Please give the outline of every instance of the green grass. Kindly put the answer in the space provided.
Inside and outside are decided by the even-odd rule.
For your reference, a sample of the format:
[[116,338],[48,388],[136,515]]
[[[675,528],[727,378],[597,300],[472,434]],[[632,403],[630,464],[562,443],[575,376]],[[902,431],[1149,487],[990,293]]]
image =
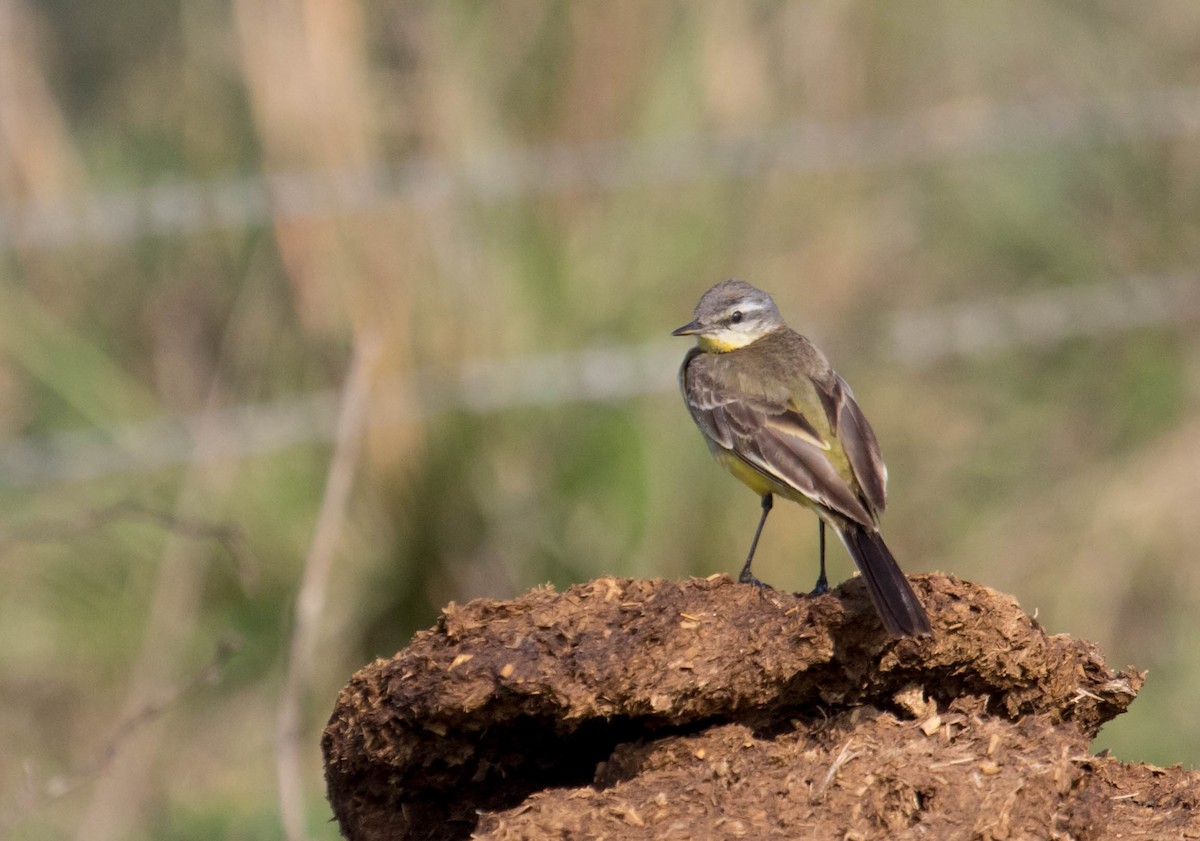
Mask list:
[[[885,332],[892,313],[1195,270],[1200,161],[1188,132],[1129,140],[1097,118],[1069,137],[974,155],[953,145],[979,109],[1056,96],[1069,103],[1193,84],[1200,20],[1182,0],[1159,1],[1135,20],[1116,3],[1092,10],[1024,3],[1002,11],[927,0],[914,7],[844,8],[785,3],[509,7],[479,3],[367,4],[322,45],[255,44],[244,50],[229,11],[136,1],[105,25],[60,3],[38,4],[30,71],[46,77],[48,97],[20,146],[44,157],[0,181],[0,207],[178,179],[338,169],[354,137],[389,166],[430,158],[453,176],[450,194],[281,218],[269,226],[148,235],[135,241],[10,248],[0,262],[0,427],[6,441],[270,401],[341,386],[355,338],[371,331],[385,341],[378,382],[419,369],[453,373],[463,362],[667,340],[711,282],[736,274],[774,292],[785,314],[826,346],[878,430],[893,476],[885,533],[908,569],[942,569],[1011,590],[1054,631],[1096,636],[1114,664],[1153,669],[1143,699],[1100,737],[1121,759],[1200,763],[1190,606],[1200,594],[1192,562],[1200,542],[1186,472],[1197,422],[1196,318],[904,367]],[[131,813],[128,838],[279,837],[271,739],[299,581],[322,496],[331,447],[320,441],[261,453],[0,491],[0,709],[0,780],[46,780],[89,762],[114,730],[143,639],[166,546],[182,540],[201,575],[172,680],[187,683],[228,635],[242,640],[221,679],[167,710],[146,798]],[[548,580],[561,588],[596,575],[735,574],[758,515],[755,499],[715,467],[674,392],[597,403],[553,402],[472,412],[457,408],[370,431],[339,542],[305,715],[310,830],[330,839],[315,743],[338,688],[357,667],[404,645],[447,601],[513,594]],[[884,138],[911,117],[935,143],[909,158],[860,158],[807,172],[783,150],[730,171],[712,162],[673,176],[674,158],[640,171],[620,157],[605,162],[616,184],[497,196],[475,191],[467,173],[494,152],[630,143],[636,152],[713,137],[803,136],[803,127],[876,124]],[[266,106],[244,69],[282,48],[290,63],[269,90],[287,93],[307,56],[324,56],[334,102],[357,102],[353,79],[366,91],[358,123],[328,127],[319,91]],[[762,574],[794,589],[810,586],[816,553],[812,516],[786,507],[774,516],[763,546]],[[243,534],[252,576],[217,542],[130,515],[87,527],[88,516],[124,501]],[[93,782],[33,814],[16,837],[70,834],[94,793]],[[13,786],[0,790],[0,819],[23,810]]]

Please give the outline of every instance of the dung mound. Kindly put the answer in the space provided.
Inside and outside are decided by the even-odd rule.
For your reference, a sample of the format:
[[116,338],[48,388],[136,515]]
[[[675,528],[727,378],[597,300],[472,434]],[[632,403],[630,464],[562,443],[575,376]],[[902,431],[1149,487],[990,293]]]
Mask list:
[[1088,754],[1088,742],[1103,723],[1128,708],[1144,678],[1135,671],[1112,672],[1089,642],[1046,634],[1010,597],[951,576],[929,575],[912,578],[935,627],[931,639],[887,639],[858,579],[816,599],[736,584],[725,576],[683,581],[602,578],[559,593],[543,587],[512,601],[481,600],[447,607],[435,628],[416,634],[408,649],[357,672],[340,696],[322,740],[329,798],[344,835],[349,839],[687,838],[1050,837],[1098,839],[1124,832],[1131,837],[1200,836],[1200,774],[1127,765]]

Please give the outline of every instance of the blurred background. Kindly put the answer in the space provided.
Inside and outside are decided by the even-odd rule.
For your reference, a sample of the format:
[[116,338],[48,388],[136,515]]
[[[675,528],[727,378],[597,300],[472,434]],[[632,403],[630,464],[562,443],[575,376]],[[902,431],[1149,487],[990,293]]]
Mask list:
[[[1098,739],[1124,760],[1200,763],[1200,624],[1200,328],[1200,5],[1184,0],[1080,3],[627,2],[242,0],[219,3],[0,0],[0,753],[0,836],[24,839],[336,838],[320,779],[319,733],[341,687],[358,667],[400,648],[450,600],[511,596],[548,581],[560,588],[603,574],[673,577],[737,572],[759,513],[758,499],[713,465],[676,392],[675,371],[690,341],[669,338],[711,283],[735,275],[771,291],[790,323],[822,344],[874,423],[892,474],[884,533],[907,572],[943,570],[1011,593],[1051,631],[1097,640],[1111,664],[1151,670],[1141,698]],[[781,588],[809,589],[817,569],[813,516],[783,505],[766,531],[755,571]],[[830,577],[850,576],[852,563],[834,547]]]

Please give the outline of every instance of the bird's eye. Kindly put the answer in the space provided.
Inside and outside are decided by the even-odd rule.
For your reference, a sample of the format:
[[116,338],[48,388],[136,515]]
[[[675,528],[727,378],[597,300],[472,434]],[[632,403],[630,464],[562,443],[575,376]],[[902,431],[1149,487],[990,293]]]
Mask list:
[[743,319],[743,313],[739,310],[735,310],[730,317],[730,323],[736,324],[741,323]]

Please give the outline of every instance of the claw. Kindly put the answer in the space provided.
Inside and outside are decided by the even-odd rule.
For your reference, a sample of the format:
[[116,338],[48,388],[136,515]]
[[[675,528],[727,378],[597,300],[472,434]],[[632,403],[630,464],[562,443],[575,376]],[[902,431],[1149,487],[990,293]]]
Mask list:
[[746,569],[739,575],[738,582],[742,584],[751,584],[762,590],[775,589],[770,585],[760,580],[754,576]]

